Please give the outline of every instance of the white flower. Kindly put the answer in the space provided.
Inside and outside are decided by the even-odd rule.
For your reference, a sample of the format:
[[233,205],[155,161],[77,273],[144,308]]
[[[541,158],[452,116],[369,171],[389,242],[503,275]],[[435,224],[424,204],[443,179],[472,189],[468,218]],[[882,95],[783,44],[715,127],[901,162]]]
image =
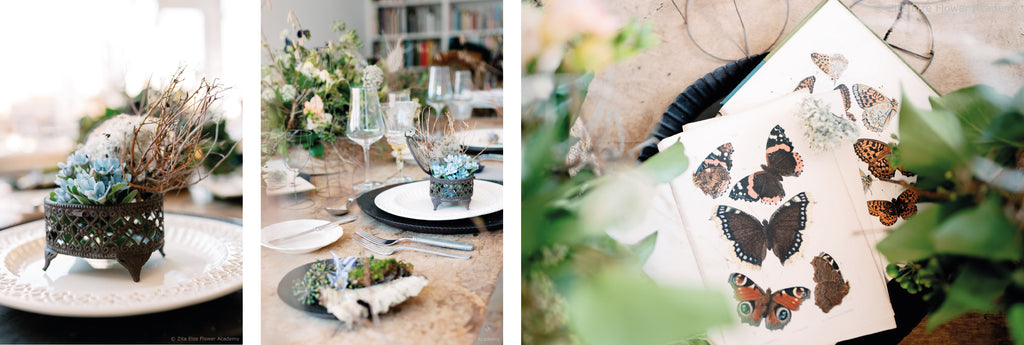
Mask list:
[[380,87],[383,81],[383,72],[377,65],[371,65],[366,67],[363,71],[362,81],[364,88],[371,89],[379,90]]
[[261,97],[263,100],[268,102],[273,101],[276,97],[275,90],[274,92],[273,88],[264,87],[262,90]]
[[285,39],[289,36],[289,30],[287,29],[282,29],[282,30],[279,35],[280,39],[284,40]]
[[324,81],[325,82],[330,82],[330,74],[328,71],[324,70],[318,70],[316,74],[316,77]]
[[844,117],[831,114],[829,104],[813,96],[808,96],[804,98],[799,115],[803,120],[804,132],[812,150],[819,152],[827,152],[839,146],[843,142],[855,137],[858,133],[858,129],[855,124]]
[[281,95],[282,101],[287,102],[294,100],[297,91],[293,85],[287,84],[278,89]]
[[308,77],[313,77],[316,73],[317,69],[316,68],[311,62],[307,61],[300,66],[296,68],[299,72]]

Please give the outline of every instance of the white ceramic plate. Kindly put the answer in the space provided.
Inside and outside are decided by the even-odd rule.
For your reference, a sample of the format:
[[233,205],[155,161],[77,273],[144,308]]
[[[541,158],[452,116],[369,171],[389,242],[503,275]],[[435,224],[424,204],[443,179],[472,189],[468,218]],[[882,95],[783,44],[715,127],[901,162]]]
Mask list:
[[470,203],[470,209],[466,210],[465,206],[458,204],[453,205],[441,204],[435,212],[429,194],[429,181],[414,182],[398,186],[381,192],[374,200],[375,205],[381,210],[394,215],[407,218],[432,221],[462,219],[484,215],[503,210],[502,197],[502,185],[492,182],[474,179],[474,193]]
[[13,308],[47,315],[82,317],[114,317],[145,314],[170,310],[201,303],[226,295],[242,287],[242,243],[241,226],[207,218],[172,214],[165,214],[165,258],[156,251],[142,269],[140,283],[133,282],[127,270],[115,263],[108,269],[93,269],[82,259],[58,254],[46,272],[42,270],[45,244],[43,220],[23,224],[0,232],[0,303]]
[[[455,135],[461,138],[464,146],[478,150],[489,149],[502,149],[503,147],[502,128],[483,128],[479,129],[456,132]],[[492,139],[497,139],[497,143],[491,143]]]
[[314,232],[284,241],[280,243],[269,244],[271,240],[283,237],[318,226],[329,223],[329,221],[312,219],[299,219],[273,224],[263,228],[261,232],[261,244],[265,247],[287,254],[298,254],[311,252],[333,243],[343,235],[343,229],[340,225],[323,230]]

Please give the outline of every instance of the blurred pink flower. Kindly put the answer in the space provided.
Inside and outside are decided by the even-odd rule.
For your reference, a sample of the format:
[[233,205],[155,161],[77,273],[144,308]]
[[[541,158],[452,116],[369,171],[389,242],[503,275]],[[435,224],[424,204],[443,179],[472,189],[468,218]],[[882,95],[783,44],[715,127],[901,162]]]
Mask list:
[[331,114],[324,113],[322,100],[319,95],[315,95],[309,100],[311,101],[304,102],[304,113],[306,116],[306,129],[311,130],[330,122],[332,117]]

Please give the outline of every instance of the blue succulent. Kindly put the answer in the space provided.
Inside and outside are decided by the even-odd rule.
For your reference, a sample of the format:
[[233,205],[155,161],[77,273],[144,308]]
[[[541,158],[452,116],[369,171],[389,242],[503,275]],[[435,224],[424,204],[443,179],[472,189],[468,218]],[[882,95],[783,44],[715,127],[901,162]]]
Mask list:
[[464,154],[446,156],[441,162],[433,162],[431,165],[431,174],[435,177],[441,179],[462,179],[467,178],[479,168],[478,163],[470,157]]
[[93,160],[91,165],[93,173],[99,175],[112,175],[116,173],[120,173],[122,166],[118,158],[98,158]]
[[89,154],[79,151],[75,151],[67,157],[67,165],[72,167],[86,165],[90,163],[90,158]]
[[98,158],[90,161],[88,154],[77,151],[68,156],[68,162],[58,164],[59,169],[55,183],[59,186],[50,195],[50,200],[61,203],[84,204],[114,204],[131,202],[139,192],[128,185],[131,178],[130,174],[125,175],[122,170],[124,166],[118,158]]

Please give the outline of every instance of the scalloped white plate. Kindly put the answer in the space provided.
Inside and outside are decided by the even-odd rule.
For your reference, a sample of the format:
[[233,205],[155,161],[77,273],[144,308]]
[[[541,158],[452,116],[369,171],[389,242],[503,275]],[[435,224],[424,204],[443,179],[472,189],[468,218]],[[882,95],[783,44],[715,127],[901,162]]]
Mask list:
[[376,196],[374,203],[380,210],[398,216],[412,219],[434,221],[462,219],[486,215],[503,209],[502,196],[502,185],[492,182],[478,179],[474,179],[474,192],[468,210],[462,205],[456,204],[444,203],[434,210],[429,194],[429,181],[412,182],[385,190]]
[[242,249],[241,226],[207,218],[175,214],[165,214],[165,258],[156,252],[143,267],[140,282],[134,283],[126,269],[116,263],[107,269],[93,269],[82,259],[65,255],[57,255],[46,272],[42,270],[45,241],[43,220],[35,221],[0,231],[0,304],[13,308],[47,315],[83,317],[114,317],[145,314],[170,310],[201,303],[226,295],[242,287]]

